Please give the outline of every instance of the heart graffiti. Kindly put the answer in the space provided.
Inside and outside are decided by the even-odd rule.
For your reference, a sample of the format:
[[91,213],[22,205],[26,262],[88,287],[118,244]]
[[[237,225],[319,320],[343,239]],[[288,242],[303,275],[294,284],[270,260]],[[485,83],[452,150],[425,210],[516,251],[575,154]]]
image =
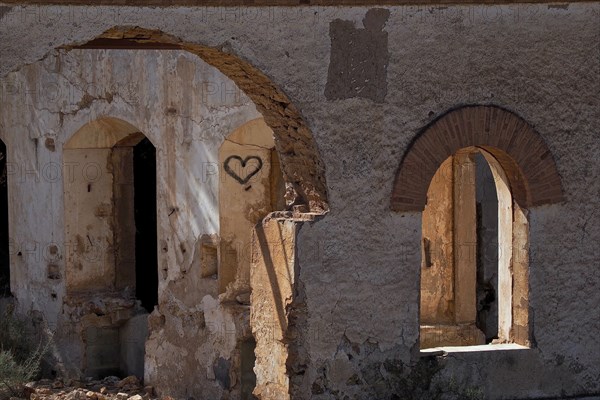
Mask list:
[[[227,158],[224,162],[224,170],[232,177],[241,184],[243,185],[250,181],[250,179],[254,176],[262,169],[263,163],[261,159],[257,156],[249,156],[244,159],[237,155],[232,155]],[[240,176],[235,170],[231,168],[230,163],[233,160],[237,160],[241,166],[240,170],[243,174],[245,168],[249,161],[253,160],[257,160],[257,165],[252,169],[246,173],[245,177]]]

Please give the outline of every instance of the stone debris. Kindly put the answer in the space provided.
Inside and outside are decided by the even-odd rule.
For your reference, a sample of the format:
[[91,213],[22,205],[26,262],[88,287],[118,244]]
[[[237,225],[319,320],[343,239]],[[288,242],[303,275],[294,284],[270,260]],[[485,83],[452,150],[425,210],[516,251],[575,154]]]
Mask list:
[[125,378],[118,382],[117,385],[120,389],[121,388],[125,387],[129,385],[135,386],[139,386],[139,381],[137,377],[132,375]]
[[100,380],[94,380],[88,377],[83,381],[74,381],[76,380],[65,381],[58,379],[53,381],[46,379],[35,382],[31,382],[26,384],[23,391],[23,397],[15,397],[11,400],[114,400],[166,400],[173,399],[168,396],[156,397],[154,387],[148,385],[144,386],[136,376],[129,376],[123,379],[114,376],[110,376]]

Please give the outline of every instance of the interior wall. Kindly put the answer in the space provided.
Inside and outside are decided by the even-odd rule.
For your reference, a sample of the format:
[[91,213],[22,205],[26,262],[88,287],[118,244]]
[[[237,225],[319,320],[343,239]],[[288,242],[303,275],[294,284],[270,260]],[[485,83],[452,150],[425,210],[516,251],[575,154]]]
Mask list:
[[79,292],[107,291],[114,288],[116,278],[114,240],[114,230],[113,173],[106,168],[111,162],[111,148],[102,149],[69,149],[65,151],[64,163],[68,165],[78,165],[87,166],[83,174],[74,174],[74,178],[65,180],[65,231],[66,243],[65,248],[69,250],[66,256],[66,281],[68,291]]
[[[498,304],[496,300],[498,267],[498,203],[493,175],[485,159],[478,149],[471,147],[460,150],[441,164],[432,179],[427,192],[427,204],[422,214],[423,224],[420,307],[420,349],[447,346],[467,346],[488,343],[498,336]],[[508,293],[508,305],[512,303]]]
[[277,193],[281,193],[282,179],[280,165],[272,165],[271,158],[274,147],[273,132],[260,118],[246,123],[228,136],[219,150],[220,174],[221,180],[219,188],[220,245],[219,288],[220,293],[226,292],[230,284],[229,293],[225,296],[231,299],[243,293],[250,294],[251,239],[254,226],[273,210],[273,202]]
[[[115,281],[113,286],[117,290],[122,290],[129,288],[131,293],[136,287],[136,244],[135,237],[137,229],[134,212],[135,212],[134,179],[133,150],[132,146],[116,146],[111,149],[109,163],[113,177],[113,196],[112,200],[114,209],[113,225],[115,265]],[[147,200],[151,202],[151,196]]]
[[[513,263],[513,249],[526,249],[528,240],[522,236],[514,236],[514,227],[513,204],[516,203],[511,192],[511,188],[507,174],[496,159],[486,151],[480,150],[486,160],[493,175],[496,188],[498,228],[498,259],[497,263],[498,279],[498,339],[502,342],[510,342],[514,340],[512,329],[513,324],[515,283],[513,275],[514,268]],[[523,258],[521,267],[525,269],[529,267],[528,261]],[[524,302],[528,294],[527,290],[521,294]]]

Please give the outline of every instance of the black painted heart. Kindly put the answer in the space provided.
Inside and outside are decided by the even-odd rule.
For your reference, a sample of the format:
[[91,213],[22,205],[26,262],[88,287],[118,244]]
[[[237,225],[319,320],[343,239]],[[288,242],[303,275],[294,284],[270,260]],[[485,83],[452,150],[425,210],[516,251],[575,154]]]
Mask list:
[[[232,177],[238,182],[243,185],[250,181],[250,179],[254,176],[262,169],[263,163],[261,159],[257,156],[249,156],[244,159],[237,155],[232,155],[227,158],[224,162],[224,170]],[[246,165],[253,160],[257,161],[257,165],[249,164],[253,166],[249,171],[246,171]],[[236,169],[232,168],[232,160],[234,165],[234,166],[239,165],[240,167],[238,172]]]

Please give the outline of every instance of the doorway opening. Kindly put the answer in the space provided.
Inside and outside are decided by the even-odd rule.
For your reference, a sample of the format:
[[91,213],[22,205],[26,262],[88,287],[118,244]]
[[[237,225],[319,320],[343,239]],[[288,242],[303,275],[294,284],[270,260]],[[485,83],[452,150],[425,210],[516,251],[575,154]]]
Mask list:
[[158,275],[156,197],[156,149],[148,139],[144,137],[133,149],[134,200],[135,234],[135,254],[136,298],[140,300],[143,307],[150,313],[158,303]]
[[83,339],[85,346],[85,373],[91,376],[101,376],[118,371],[123,375],[135,375],[141,378],[144,374],[145,343],[148,330],[147,316],[158,303],[158,283],[156,209],[156,148],[138,129],[124,121],[113,118],[101,118],[85,125],[75,133],[63,148],[64,164],[74,167],[64,180],[66,238],[72,244],[67,255],[67,291],[69,295],[86,298],[90,296],[101,297],[104,306],[86,318]]

